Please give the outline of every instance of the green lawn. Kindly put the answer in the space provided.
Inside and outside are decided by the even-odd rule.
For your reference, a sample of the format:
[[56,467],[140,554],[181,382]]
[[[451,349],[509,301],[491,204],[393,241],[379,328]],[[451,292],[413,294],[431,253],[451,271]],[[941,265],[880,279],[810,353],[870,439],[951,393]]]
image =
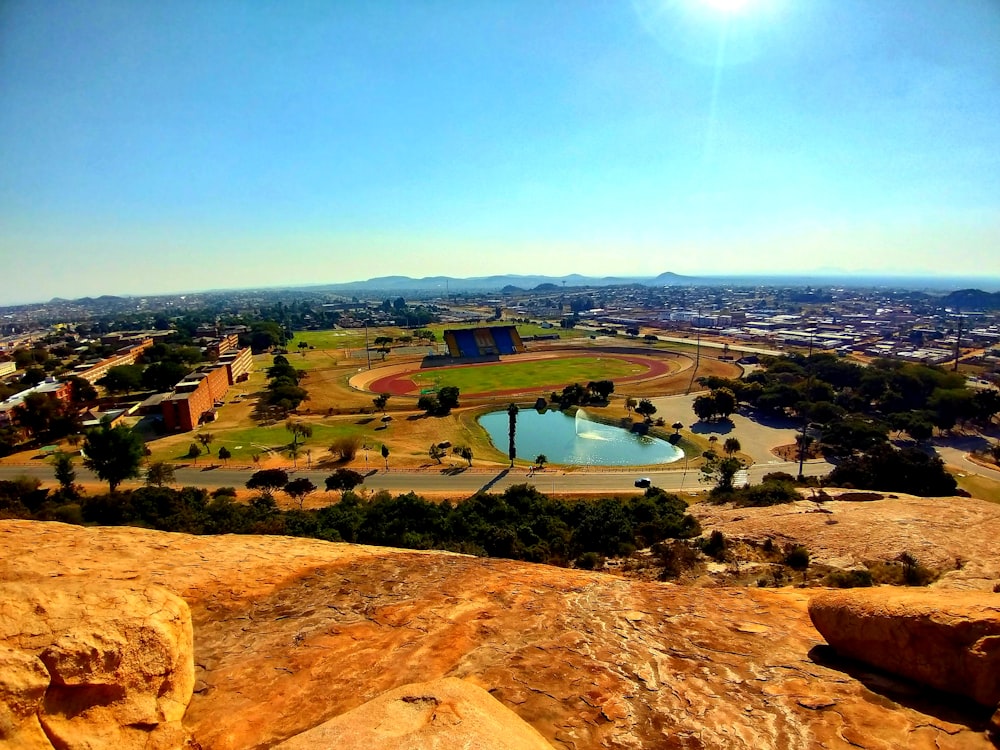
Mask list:
[[981,475],[971,474],[966,474],[962,477],[958,472],[953,472],[956,478],[959,488],[968,491],[973,497],[995,503],[1000,503],[1000,482]]
[[[257,426],[227,430],[213,430],[210,425],[190,434],[190,441],[175,444],[171,447],[158,448],[155,440],[147,444],[153,452],[150,460],[187,461],[188,446],[192,443],[198,443],[196,436],[201,432],[208,432],[215,436],[210,446],[212,454],[217,457],[219,447],[224,446],[232,453],[231,461],[238,464],[249,464],[253,454],[265,455],[269,451],[286,451],[291,441],[291,436],[282,422],[266,427]],[[384,435],[389,433],[384,430],[374,431],[381,423],[378,417],[365,417],[359,416],[357,420],[336,422],[331,424],[313,424],[313,435],[300,445],[300,460],[306,461],[305,449],[312,449],[314,461],[328,459],[328,448],[334,439],[347,435],[357,435],[370,446],[380,446]],[[207,455],[197,460],[205,463]],[[367,424],[357,424],[363,421]]]
[[454,367],[429,369],[413,375],[414,382],[423,387],[457,386],[461,392],[470,394],[511,389],[559,388],[575,382],[585,384],[590,381],[613,379],[646,372],[646,367],[611,357],[592,356],[552,360],[540,360],[468,367]]

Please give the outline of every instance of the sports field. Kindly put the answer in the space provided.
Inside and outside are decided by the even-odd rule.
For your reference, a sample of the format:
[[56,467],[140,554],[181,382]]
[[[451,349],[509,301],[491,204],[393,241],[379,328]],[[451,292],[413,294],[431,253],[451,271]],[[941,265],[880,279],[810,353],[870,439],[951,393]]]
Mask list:
[[526,361],[429,369],[410,374],[410,379],[420,388],[448,386],[457,386],[462,393],[481,393],[519,389],[560,388],[575,381],[584,383],[597,380],[611,380],[641,374],[648,370],[647,365],[612,357],[593,356],[550,359],[538,359]]

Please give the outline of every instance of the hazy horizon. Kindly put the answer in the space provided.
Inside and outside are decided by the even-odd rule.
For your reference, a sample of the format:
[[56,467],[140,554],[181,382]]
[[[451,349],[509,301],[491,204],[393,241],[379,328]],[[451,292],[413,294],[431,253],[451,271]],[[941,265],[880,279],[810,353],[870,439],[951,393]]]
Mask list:
[[[928,276],[896,274],[846,274],[830,271],[804,275],[748,274],[717,276],[709,274],[682,276],[678,286],[685,286],[683,279],[693,279],[693,286],[711,286],[714,280],[719,286],[734,285],[790,286],[843,287],[851,288],[886,287],[909,290],[946,293],[971,288],[991,293],[1000,293],[1000,276]],[[66,297],[58,295],[44,299],[33,298],[0,302],[0,308],[30,305],[43,305],[54,299],[77,300],[83,298],[114,297],[139,299],[152,297],[234,293],[256,291],[274,292],[299,291],[306,293],[355,284],[363,284],[371,279],[355,279],[342,281],[316,282],[305,284],[287,284],[192,288],[167,290],[155,293],[141,290],[120,290],[116,293],[107,293]],[[346,288],[343,295],[367,294],[377,292],[391,296],[398,294],[406,287],[379,288],[373,285],[365,289]],[[615,278],[651,280],[657,276],[644,277],[608,274],[601,277],[584,276],[588,279]],[[497,276],[510,276],[516,286],[517,274],[491,275],[475,277],[448,277],[455,281],[472,280]],[[409,292],[420,292],[421,299],[430,296],[430,291],[411,288]],[[406,277],[418,282],[426,278],[439,278],[440,274],[424,277]],[[566,286],[567,292],[595,286]],[[498,286],[494,291],[486,288],[472,290],[477,294],[500,290]],[[465,287],[451,288],[452,293],[465,294]],[[527,291],[532,290],[532,284],[522,287]],[[440,291],[443,296],[447,287],[442,287]],[[388,273],[385,277],[400,277]],[[539,275],[522,276],[531,279]]]
[[109,294],[150,295],[219,288],[283,287],[343,282],[387,275],[472,277],[506,273],[595,276],[837,274],[986,278],[1000,276],[1000,7],[994,0],[811,0],[612,0],[596,3],[287,2],[278,4],[182,0],[169,4],[11,0],[0,7],[0,305]]

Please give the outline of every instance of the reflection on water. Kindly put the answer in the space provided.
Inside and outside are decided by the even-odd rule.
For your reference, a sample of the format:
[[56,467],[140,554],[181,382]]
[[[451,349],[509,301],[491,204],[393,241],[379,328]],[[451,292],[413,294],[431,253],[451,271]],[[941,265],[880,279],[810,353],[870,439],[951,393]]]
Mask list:
[[[518,458],[530,460],[543,453],[551,463],[575,465],[650,465],[670,463],[679,460],[684,454],[680,449],[662,439],[637,435],[621,428],[594,421],[583,409],[579,409],[574,417],[555,410],[540,413],[534,410],[523,409],[518,413],[515,437]],[[508,415],[505,409],[482,415],[479,421],[497,448],[506,454],[509,424]]]

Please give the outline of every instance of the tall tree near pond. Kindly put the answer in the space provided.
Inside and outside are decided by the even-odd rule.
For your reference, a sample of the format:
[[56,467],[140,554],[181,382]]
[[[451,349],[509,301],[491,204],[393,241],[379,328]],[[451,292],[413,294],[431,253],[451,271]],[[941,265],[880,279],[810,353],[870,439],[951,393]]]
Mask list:
[[516,404],[510,403],[507,409],[509,424],[509,443],[508,454],[510,461],[510,466],[513,467],[516,456],[516,427],[517,415],[519,410]]

